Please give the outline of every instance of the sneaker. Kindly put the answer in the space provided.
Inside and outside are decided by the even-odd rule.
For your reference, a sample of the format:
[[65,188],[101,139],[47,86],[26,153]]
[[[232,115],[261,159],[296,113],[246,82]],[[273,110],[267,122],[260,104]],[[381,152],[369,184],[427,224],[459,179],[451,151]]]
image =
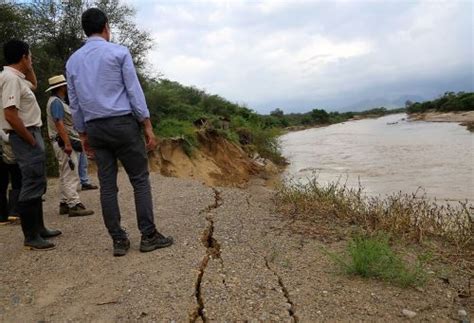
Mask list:
[[83,191],[88,190],[93,190],[98,189],[98,186],[88,183],[84,184],[83,185],[82,183],[81,188]]
[[123,238],[125,239],[117,239],[113,240],[113,256],[118,257],[126,255],[126,254],[130,247],[130,240],[127,238]]
[[67,204],[68,203],[61,202],[59,206],[59,213],[60,215],[64,215],[69,213],[69,208]]
[[142,236],[140,244],[140,251],[143,252],[147,252],[152,251],[156,249],[167,247],[172,245],[173,243],[173,238],[170,236],[166,237],[162,235],[162,234],[155,230],[155,232],[148,236]]
[[73,217],[86,216],[94,214],[94,211],[86,209],[84,205],[81,203],[79,203],[74,206],[75,207],[69,208],[68,215],[69,213],[69,217]]

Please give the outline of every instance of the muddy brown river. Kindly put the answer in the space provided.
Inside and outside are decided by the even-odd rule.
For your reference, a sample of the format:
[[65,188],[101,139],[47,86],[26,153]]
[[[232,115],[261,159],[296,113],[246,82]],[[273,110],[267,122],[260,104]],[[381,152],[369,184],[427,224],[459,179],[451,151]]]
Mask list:
[[474,201],[474,133],[467,132],[466,128],[455,123],[416,122],[406,121],[406,114],[397,114],[375,119],[369,119],[347,122],[324,127],[289,133],[281,137],[281,144],[283,153],[290,163],[283,177],[304,181],[311,176],[318,176],[318,180],[323,183],[338,181],[352,187],[359,187],[359,182],[369,195],[385,195],[397,192],[412,193],[422,188],[429,198],[451,201],[465,200]]

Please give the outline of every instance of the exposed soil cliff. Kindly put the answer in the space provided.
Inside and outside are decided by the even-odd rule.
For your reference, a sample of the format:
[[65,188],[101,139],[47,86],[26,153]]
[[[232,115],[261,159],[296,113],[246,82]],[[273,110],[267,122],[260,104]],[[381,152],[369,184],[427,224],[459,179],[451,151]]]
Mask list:
[[183,139],[166,139],[161,142],[158,149],[150,155],[150,169],[153,171],[159,171],[162,175],[181,178],[192,178],[197,179],[210,186],[242,186],[249,180],[252,175],[275,173],[279,170],[268,160],[250,158],[248,154],[238,145],[211,131],[198,132],[199,148],[194,149],[189,156],[183,148]]

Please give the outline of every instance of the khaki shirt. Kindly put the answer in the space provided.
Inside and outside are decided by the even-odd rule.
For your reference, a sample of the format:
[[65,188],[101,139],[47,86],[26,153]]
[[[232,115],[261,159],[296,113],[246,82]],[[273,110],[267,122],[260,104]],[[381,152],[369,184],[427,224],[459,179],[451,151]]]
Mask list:
[[18,111],[19,118],[23,121],[25,127],[35,126],[40,127],[42,126],[41,115],[41,111],[31,87],[31,83],[25,79],[25,75],[17,70],[8,66],[4,66],[4,70],[0,74],[0,105],[1,109],[0,118],[0,128],[7,130],[12,130],[11,126],[5,119],[4,113],[3,109],[13,106],[15,106]]
[[80,140],[79,134],[74,128],[71,112],[69,107],[66,103],[56,96],[51,96],[48,101],[46,109],[47,115],[47,123],[48,135],[50,139],[55,139],[56,135],[58,134],[54,119],[51,112],[51,105],[54,100],[59,100],[62,104],[64,111],[64,117],[63,122],[66,130],[69,136],[73,139]]

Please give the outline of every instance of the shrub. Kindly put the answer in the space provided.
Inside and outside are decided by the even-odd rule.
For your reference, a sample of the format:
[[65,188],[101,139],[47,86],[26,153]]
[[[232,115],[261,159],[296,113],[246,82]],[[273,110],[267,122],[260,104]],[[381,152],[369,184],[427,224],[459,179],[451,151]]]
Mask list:
[[191,151],[198,145],[195,129],[193,125],[190,121],[182,121],[175,119],[164,119],[155,128],[155,132],[159,137],[168,138],[174,138],[178,137],[183,139],[184,146],[183,147],[184,151],[189,155],[193,152]]
[[341,256],[334,255],[330,255],[342,268],[346,273],[361,276],[365,278],[375,278],[387,281],[403,287],[414,286],[423,284],[426,280],[426,275],[419,260],[416,265],[412,266],[407,265],[392,249],[389,243],[389,237],[383,234],[379,234],[374,236],[362,235],[358,235],[354,237],[349,242],[345,254]]

